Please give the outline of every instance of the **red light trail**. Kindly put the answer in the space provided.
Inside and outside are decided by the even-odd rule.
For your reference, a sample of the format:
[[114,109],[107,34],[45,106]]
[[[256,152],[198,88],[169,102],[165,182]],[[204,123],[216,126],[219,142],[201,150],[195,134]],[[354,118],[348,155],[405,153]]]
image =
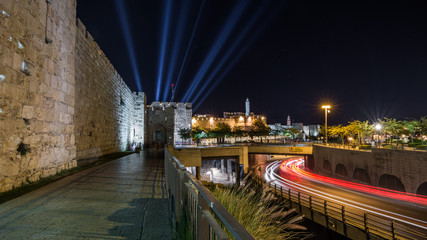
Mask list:
[[355,191],[361,192],[387,198],[410,202],[418,204],[427,205],[427,198],[419,195],[377,187],[346,181],[314,174],[304,170],[300,167],[304,164],[304,159],[293,159],[282,162],[280,166],[280,170],[284,173],[296,176],[313,181],[321,183],[340,187],[348,189]]

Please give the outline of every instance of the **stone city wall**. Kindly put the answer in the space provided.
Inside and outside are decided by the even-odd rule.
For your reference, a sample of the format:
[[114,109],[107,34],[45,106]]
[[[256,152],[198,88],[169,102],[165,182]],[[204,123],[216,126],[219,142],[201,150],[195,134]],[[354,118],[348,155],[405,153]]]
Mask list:
[[[370,151],[362,151],[343,149],[314,145],[313,148],[314,164],[313,171],[324,175],[362,183],[368,183],[374,186],[378,186],[381,177],[387,175],[396,177],[403,185],[406,192],[415,193],[422,184],[427,182],[427,177],[425,173],[427,172],[427,152],[423,151],[398,150],[390,149],[379,149],[375,148]],[[338,165],[345,166],[340,172]],[[365,179],[362,178],[364,172],[368,173]],[[343,173],[348,173],[344,177]]]
[[77,21],[76,52],[75,64],[76,68],[76,99],[74,120],[75,124],[76,145],[77,151],[77,160],[91,158],[95,158],[107,154],[126,150],[132,140],[133,131],[132,127],[133,121],[134,97],[131,91],[109,61],[98,45],[79,19]]
[[49,4],[44,0],[24,0],[20,1],[0,0],[0,192],[6,191],[19,186],[76,166],[76,153],[73,116],[75,112],[75,59],[76,19],[76,0],[60,1],[53,1]]

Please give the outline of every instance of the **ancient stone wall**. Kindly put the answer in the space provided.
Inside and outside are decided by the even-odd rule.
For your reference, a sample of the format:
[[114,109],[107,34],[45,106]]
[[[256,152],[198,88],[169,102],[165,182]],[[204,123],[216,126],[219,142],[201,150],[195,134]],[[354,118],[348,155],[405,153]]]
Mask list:
[[175,116],[174,143],[176,144],[185,143],[183,142],[191,141],[191,139],[186,140],[181,138],[180,134],[179,134],[181,129],[191,129],[192,113],[192,104],[190,103],[177,103],[175,109]]
[[162,144],[175,145],[183,140],[179,137],[179,130],[182,128],[191,128],[192,107],[191,103],[162,102],[153,102],[147,109],[147,128],[146,135],[148,144]]
[[75,63],[76,69],[76,100],[74,120],[75,124],[75,129],[77,153],[77,159],[95,158],[105,154],[126,150],[132,141],[133,133],[132,125],[133,121],[134,100],[134,96],[131,91],[109,61],[98,45],[80,20],[77,20],[76,53]]
[[[367,184],[378,186],[381,178],[385,176],[393,176],[401,182],[406,192],[415,193],[420,186],[427,181],[427,152],[423,151],[398,150],[390,149],[379,149],[375,148],[370,151],[359,151],[314,145],[313,148],[313,154],[315,163],[313,171],[324,175]],[[366,173],[366,177],[363,179],[363,173]],[[343,173],[347,173],[346,177]]]
[[74,60],[75,56],[76,22],[76,0],[59,1],[31,0],[14,1],[10,0],[0,0],[0,192],[9,190],[22,184],[45,177],[75,166],[76,153],[73,116],[75,112],[75,65]]
[[142,147],[145,142],[146,131],[146,127],[145,125],[147,121],[146,107],[147,103],[146,96],[143,92],[134,92],[133,94],[134,108],[133,116],[132,137],[132,142]]

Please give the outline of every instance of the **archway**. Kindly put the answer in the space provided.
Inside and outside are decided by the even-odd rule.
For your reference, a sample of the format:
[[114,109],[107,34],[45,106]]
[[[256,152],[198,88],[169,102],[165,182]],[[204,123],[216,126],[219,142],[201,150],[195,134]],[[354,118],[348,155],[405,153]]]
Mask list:
[[379,178],[378,187],[380,187],[398,191],[406,192],[405,188],[403,184],[400,180],[400,179],[393,175],[388,174],[384,174]]
[[354,179],[365,182],[371,184],[370,176],[369,175],[365,169],[360,168],[356,168],[354,171],[353,175],[353,179]]
[[162,147],[167,143],[167,134],[166,127],[161,124],[156,124],[152,126],[150,130],[151,133],[149,133],[151,138],[151,144],[155,144]]
[[339,175],[341,175],[347,177],[348,177],[348,173],[345,166],[342,164],[337,164],[336,167],[335,173]]
[[419,195],[423,195],[427,196],[427,182],[425,182],[421,184],[417,189],[416,194]]
[[323,167],[324,169],[332,172],[332,168],[330,162],[328,160],[324,160],[323,163]]

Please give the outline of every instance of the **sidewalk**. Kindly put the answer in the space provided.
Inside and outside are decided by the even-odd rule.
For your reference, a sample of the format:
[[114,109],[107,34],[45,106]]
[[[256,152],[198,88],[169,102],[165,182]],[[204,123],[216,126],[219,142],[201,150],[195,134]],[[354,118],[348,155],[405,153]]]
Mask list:
[[0,205],[0,239],[172,239],[172,233],[168,210],[168,201],[165,189],[163,159],[156,159],[145,157],[143,153],[127,156],[77,173],[10,201]]

